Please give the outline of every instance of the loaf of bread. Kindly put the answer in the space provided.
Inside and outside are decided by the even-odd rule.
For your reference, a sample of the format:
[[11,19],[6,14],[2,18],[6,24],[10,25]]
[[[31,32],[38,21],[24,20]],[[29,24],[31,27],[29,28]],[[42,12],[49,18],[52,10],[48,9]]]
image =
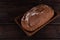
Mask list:
[[25,13],[21,19],[22,28],[28,31],[33,31],[39,28],[50,20],[54,15],[54,10],[50,7],[46,5],[40,4],[42,5],[39,5],[35,7],[34,7]]

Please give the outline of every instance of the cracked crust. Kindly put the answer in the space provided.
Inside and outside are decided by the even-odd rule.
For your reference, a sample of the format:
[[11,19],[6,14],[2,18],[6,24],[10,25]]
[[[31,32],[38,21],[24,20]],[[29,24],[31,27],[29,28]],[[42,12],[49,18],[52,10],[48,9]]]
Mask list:
[[39,5],[35,7],[34,7],[30,10],[25,13],[21,20],[22,28],[28,31],[33,31],[39,28],[50,20],[54,15],[54,10],[50,7],[46,5]]

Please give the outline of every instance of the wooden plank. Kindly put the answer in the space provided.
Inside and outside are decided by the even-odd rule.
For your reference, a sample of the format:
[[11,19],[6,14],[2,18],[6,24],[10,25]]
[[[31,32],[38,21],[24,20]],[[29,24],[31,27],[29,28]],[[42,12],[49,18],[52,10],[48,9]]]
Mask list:
[[[18,25],[8,24],[10,25],[5,24],[1,24],[0,27],[0,35],[1,37],[0,38],[13,38],[20,39],[18,38],[23,39],[24,38],[25,40],[28,36],[22,31],[21,27],[20,29]],[[36,35],[31,36],[31,38],[36,39],[34,38],[38,39],[42,38],[43,39],[48,39],[50,38],[53,39],[51,38],[56,39],[60,38],[60,33],[59,35],[60,31],[60,25],[59,24],[53,25],[54,24],[50,24],[46,26],[35,34]],[[29,39],[29,38],[28,37],[28,39]]]
[[[0,35],[1,37],[0,38],[18,38],[21,37],[21,35],[24,33],[21,33],[22,31],[20,31],[20,29],[18,29],[18,26],[15,25],[4,25],[2,26],[2,25],[0,25]],[[19,30],[19,31],[18,30]],[[20,36],[19,36],[20,35]]]
[[13,38],[8,39],[4,38],[6,39],[0,39],[3,40],[60,40],[60,39],[32,39],[34,38],[30,39],[26,38],[27,39],[11,39]]

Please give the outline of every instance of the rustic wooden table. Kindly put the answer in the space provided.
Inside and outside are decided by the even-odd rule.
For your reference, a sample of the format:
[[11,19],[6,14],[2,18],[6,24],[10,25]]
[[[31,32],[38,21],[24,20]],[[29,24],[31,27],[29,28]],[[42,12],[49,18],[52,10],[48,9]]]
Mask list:
[[[44,27],[44,28],[39,31],[34,35],[30,37],[27,36],[22,30],[14,21],[15,17],[20,16],[22,16],[26,11],[35,6],[42,3],[45,4],[49,5],[54,8],[55,12],[57,10],[58,11],[60,11],[60,0],[46,0],[48,1],[44,0],[0,0],[0,40],[60,40],[60,17],[58,17],[50,23]],[[60,12],[59,12],[59,13],[60,13]]]

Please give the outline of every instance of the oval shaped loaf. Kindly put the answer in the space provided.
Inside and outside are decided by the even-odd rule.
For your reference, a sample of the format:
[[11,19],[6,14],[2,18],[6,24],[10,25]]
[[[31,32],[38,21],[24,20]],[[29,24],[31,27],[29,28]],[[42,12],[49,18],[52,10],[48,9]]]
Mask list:
[[31,9],[25,13],[23,17],[21,19],[22,28],[28,31],[33,31],[39,28],[50,20],[54,15],[54,10],[50,7],[46,5],[41,4],[41,5],[36,6]]

